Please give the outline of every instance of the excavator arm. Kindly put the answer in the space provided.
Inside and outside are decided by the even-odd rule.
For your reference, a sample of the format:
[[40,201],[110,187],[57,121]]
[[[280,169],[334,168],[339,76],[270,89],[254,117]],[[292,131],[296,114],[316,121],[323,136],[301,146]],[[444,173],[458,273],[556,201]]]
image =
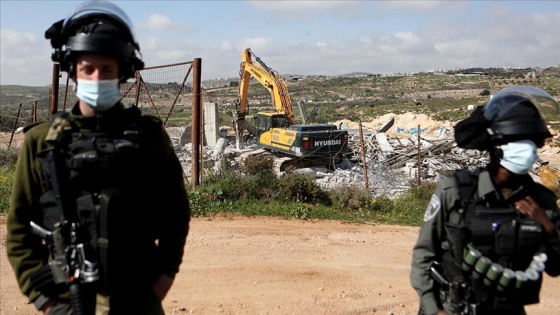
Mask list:
[[[240,67],[239,95],[238,104],[238,116],[242,119],[247,108],[248,91],[251,75],[258,81],[270,92],[274,107],[278,114],[282,114],[287,118],[290,125],[295,124],[295,117],[293,114],[290,98],[284,81],[278,73],[266,65],[260,58],[253,54],[249,47],[243,52]],[[255,58],[255,62],[253,62],[253,55]]]
[[[281,76],[269,67],[248,48],[243,52],[240,67],[239,97],[237,103],[237,110],[233,113],[236,132],[236,145],[238,149],[242,148],[242,132],[246,130],[257,138],[258,144],[270,151],[284,155],[279,170],[289,161],[310,165],[330,165],[341,158],[348,150],[348,132],[344,130],[337,130],[335,125],[329,124],[320,124],[308,125],[305,121],[305,116],[302,109],[303,125],[296,124],[289,95],[285,84]],[[251,124],[246,121],[245,116],[248,110],[248,92],[251,77],[255,78],[270,92],[275,110],[258,112],[255,118],[256,124]]]

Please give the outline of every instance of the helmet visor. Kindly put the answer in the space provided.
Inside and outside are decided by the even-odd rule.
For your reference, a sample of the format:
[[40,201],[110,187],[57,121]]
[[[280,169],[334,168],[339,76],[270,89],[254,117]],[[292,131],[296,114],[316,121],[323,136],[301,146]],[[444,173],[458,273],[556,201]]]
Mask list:
[[559,112],[558,105],[554,98],[546,92],[537,88],[529,86],[515,86],[501,90],[489,100],[484,109],[484,116],[487,120],[497,122],[510,118],[516,115],[515,111],[519,104],[525,102],[531,102],[537,109],[545,122],[557,122],[559,118]]

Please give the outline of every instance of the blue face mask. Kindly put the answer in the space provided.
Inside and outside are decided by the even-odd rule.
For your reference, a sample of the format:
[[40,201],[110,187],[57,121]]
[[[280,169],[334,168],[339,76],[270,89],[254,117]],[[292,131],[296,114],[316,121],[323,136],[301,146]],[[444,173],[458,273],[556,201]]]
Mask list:
[[121,98],[118,84],[119,80],[118,79],[110,80],[98,80],[100,81],[81,79],[77,79],[77,87],[76,96],[96,111],[99,112],[105,111],[115,105]]
[[537,147],[533,141],[529,140],[523,140],[515,142],[511,142],[498,147],[503,151],[503,157],[500,161],[500,165],[513,173],[520,175],[524,175],[528,173],[534,163],[538,160]]

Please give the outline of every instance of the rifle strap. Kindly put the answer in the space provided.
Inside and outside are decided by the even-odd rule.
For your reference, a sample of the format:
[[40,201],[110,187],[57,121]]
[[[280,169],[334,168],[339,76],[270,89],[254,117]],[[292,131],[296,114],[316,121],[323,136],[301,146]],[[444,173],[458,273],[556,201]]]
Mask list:
[[45,193],[41,195],[39,200],[43,210],[43,219],[42,225],[48,229],[53,231],[55,223],[67,219],[75,218],[71,214],[63,212],[67,205],[63,203],[68,202],[64,198],[68,192],[60,187],[65,186],[67,178],[67,170],[64,166],[64,158],[60,147],[56,146],[52,146],[38,153],[37,155],[43,179],[43,184],[45,188]]
[[459,169],[454,172],[454,176],[457,186],[459,190],[459,195],[461,202],[461,209],[459,210],[463,218],[464,218],[466,211],[474,205],[471,202],[473,198],[476,187],[475,182],[477,182],[479,170],[475,171],[474,173],[466,169]]
[[108,280],[107,274],[109,273],[108,266],[108,248],[109,244],[108,237],[108,211],[110,204],[111,196],[119,192],[119,188],[112,188],[114,189],[105,190],[100,194],[99,199],[98,215],[99,221],[98,249],[98,257],[104,279],[104,286],[105,287],[101,288],[102,293],[108,293],[109,288],[111,284],[107,282]]
[[467,226],[464,220],[467,211],[472,211],[474,206],[473,199],[474,193],[477,187],[476,183],[477,181],[479,170],[475,171],[474,173],[466,169],[459,169],[454,172],[454,178],[458,188],[461,205],[458,211],[461,216],[461,221],[454,224],[448,224],[448,226],[452,227],[453,235],[450,235],[453,239],[451,251],[452,249],[453,258],[455,266],[460,270],[463,260],[463,253],[466,246],[468,236]]

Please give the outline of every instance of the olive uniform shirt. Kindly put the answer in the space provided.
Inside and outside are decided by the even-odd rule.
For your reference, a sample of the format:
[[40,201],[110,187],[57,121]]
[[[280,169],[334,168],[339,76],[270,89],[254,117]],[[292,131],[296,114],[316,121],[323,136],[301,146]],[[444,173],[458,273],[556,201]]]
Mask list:
[[[129,163],[136,168],[127,171],[135,188],[138,192],[124,201],[125,207],[110,210],[108,227],[110,240],[108,264],[113,272],[109,281],[114,293],[120,290],[134,294],[136,287],[144,288],[151,286],[160,274],[165,274],[173,278],[178,271],[181,263],[189,227],[190,211],[181,165],[160,120],[151,116],[139,116],[138,125],[142,126],[142,138],[146,148],[140,152],[143,154]],[[29,274],[48,263],[49,256],[47,248],[39,237],[34,235],[30,228],[31,220],[41,225],[43,213],[39,200],[45,189],[37,154],[51,146],[45,141],[50,125],[47,121],[26,127],[25,139],[18,158],[9,212],[7,218],[7,255],[14,271],[21,291],[33,302],[40,298],[44,300],[44,296],[32,287]],[[93,127],[98,133],[116,128],[126,120],[124,106],[119,103],[99,116],[82,116],[76,103],[69,116],[82,132],[88,132]],[[58,296],[64,302],[65,293]]]
[[[421,227],[417,241],[413,249],[413,253],[410,277],[411,284],[418,294],[421,308],[428,315],[435,314],[439,309],[443,309],[439,299],[439,294],[434,286],[434,281],[430,274],[430,268],[433,261],[442,262],[442,254],[451,248],[446,237],[445,222],[459,223],[461,217],[457,210],[461,208],[461,201],[456,181],[452,176],[441,180],[437,186],[424,215],[424,221]],[[526,179],[534,188],[531,195],[546,213],[549,218],[557,218],[558,210],[554,193],[538,183],[534,183],[528,174]],[[487,170],[483,168],[480,173],[476,185],[474,198],[480,197],[484,201],[490,203],[494,200],[503,200],[502,194],[497,191]],[[559,222],[553,221],[557,230],[557,237],[550,238],[546,247],[546,252],[548,256],[548,261],[546,265],[546,272],[552,276],[558,276],[560,272],[560,240],[558,236]]]

